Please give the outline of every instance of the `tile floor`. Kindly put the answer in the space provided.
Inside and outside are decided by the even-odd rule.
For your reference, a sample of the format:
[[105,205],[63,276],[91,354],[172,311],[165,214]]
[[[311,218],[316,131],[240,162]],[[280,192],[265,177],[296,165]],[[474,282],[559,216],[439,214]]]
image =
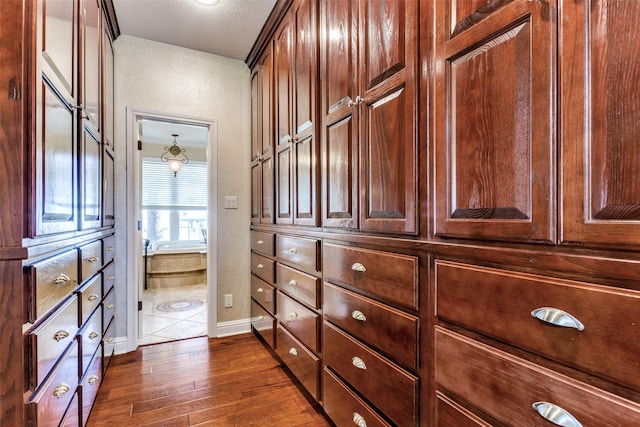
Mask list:
[[207,335],[207,291],[206,284],[200,284],[173,288],[151,289],[145,290],[143,294],[143,325],[142,330],[143,334],[138,343],[142,345]]

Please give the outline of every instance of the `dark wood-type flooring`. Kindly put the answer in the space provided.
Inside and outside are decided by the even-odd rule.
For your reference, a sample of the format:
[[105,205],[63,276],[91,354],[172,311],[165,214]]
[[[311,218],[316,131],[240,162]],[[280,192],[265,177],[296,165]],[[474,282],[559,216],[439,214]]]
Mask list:
[[317,409],[310,403],[261,342],[251,333],[226,338],[210,339],[205,337],[141,347],[134,352],[114,357],[103,381],[88,422],[88,427],[105,426],[115,427],[146,426],[249,426],[253,425],[290,427],[297,426],[326,426],[330,425]]

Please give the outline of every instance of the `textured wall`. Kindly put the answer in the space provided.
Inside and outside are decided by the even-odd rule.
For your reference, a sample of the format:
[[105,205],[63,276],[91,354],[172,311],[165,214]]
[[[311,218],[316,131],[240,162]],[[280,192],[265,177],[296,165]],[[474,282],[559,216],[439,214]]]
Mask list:
[[[135,183],[127,182],[126,173],[127,133],[127,108],[139,111],[205,119],[217,122],[217,207],[217,296],[217,323],[250,318],[249,260],[250,186],[249,156],[250,138],[250,74],[246,64],[240,61],[123,35],[114,44],[115,55],[116,111],[115,115],[116,135],[116,225],[119,231],[117,246],[118,254],[126,254],[126,213],[129,191]],[[126,286],[136,286],[136,278],[126,278],[126,256],[119,256],[116,268],[117,280],[121,287],[117,289],[117,305],[121,310],[116,314],[118,322],[116,332],[119,337],[126,336]],[[238,195],[238,210],[224,210],[224,195]],[[223,294],[234,294],[234,307],[223,309]]]

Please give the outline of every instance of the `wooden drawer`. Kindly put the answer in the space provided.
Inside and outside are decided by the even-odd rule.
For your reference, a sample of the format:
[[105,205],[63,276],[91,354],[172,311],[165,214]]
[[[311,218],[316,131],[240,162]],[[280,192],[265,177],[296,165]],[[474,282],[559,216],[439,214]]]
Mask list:
[[278,324],[276,332],[276,352],[282,360],[305,388],[313,397],[316,401],[320,399],[319,388],[320,360],[281,326]]
[[100,304],[102,300],[102,283],[101,276],[99,275],[92,279],[76,291],[79,302],[79,309],[78,326],[81,327],[87,321],[89,317]]
[[[640,316],[640,292],[618,289],[455,263],[438,261],[436,267],[437,315],[441,318],[514,345],[629,386],[635,389],[640,388],[640,375],[629,375],[629,372],[640,372],[640,340],[629,338],[638,336],[638,320]],[[550,307],[560,309],[578,319],[585,326],[583,331],[570,327],[559,327],[539,320],[531,314],[533,310]],[[565,315],[559,319],[570,321]]]
[[292,334],[308,348],[317,354],[320,350],[319,341],[320,316],[315,312],[282,293],[277,291],[277,318]]
[[74,296],[70,296],[61,307],[57,310],[44,322],[28,333],[28,339],[30,356],[29,360],[31,364],[29,379],[30,383],[29,385],[30,389],[34,389],[39,386],[49,373],[51,369],[64,352],[66,348],[74,342],[78,329],[78,299]]
[[114,337],[115,339],[115,323],[112,318],[108,325],[106,330],[103,335],[103,343],[102,347],[103,357],[103,376],[107,369],[112,357],[113,357],[115,348]]
[[90,363],[102,340],[102,309],[99,307],[91,316],[84,326],[80,331],[79,335],[81,358],[80,372],[83,373],[88,369]]
[[274,287],[257,277],[253,275],[251,277],[251,295],[255,301],[256,301],[271,314],[275,314],[275,287]]
[[26,267],[29,281],[28,292],[31,303],[29,309],[29,321],[33,323],[58,304],[68,295],[72,294],[79,283],[78,278],[78,257],[76,249],[74,249],[53,257]]
[[103,265],[102,254],[102,241],[100,240],[84,245],[79,248],[81,267],[81,281],[84,282],[98,272]]
[[104,269],[102,274],[103,278],[103,285],[102,287],[103,291],[103,295],[106,295],[109,291],[109,290],[113,288],[115,284],[115,264],[111,263]]
[[417,394],[418,390],[418,378],[405,371],[341,331],[326,321],[323,328],[324,347],[323,352],[324,365],[328,366],[397,425],[406,426],[416,425],[419,413]]
[[291,268],[282,264],[278,263],[276,267],[276,282],[279,289],[292,296],[298,300],[304,302],[317,309],[321,309],[320,302],[321,302],[319,289],[320,283],[320,279],[315,277]]
[[551,424],[544,420],[532,406],[535,402],[549,402],[563,408],[585,426],[627,426],[640,425],[640,405],[597,389],[475,341],[446,329],[436,327],[435,336],[435,378],[438,386],[470,403],[505,425],[526,426],[547,426]]
[[272,260],[257,254],[253,253],[251,255],[251,269],[252,273],[256,275],[265,281],[270,284],[274,284],[275,272],[275,262]]
[[460,426],[471,427],[490,427],[491,425],[485,422],[467,410],[440,393],[436,393],[436,424],[440,427],[456,427]]
[[325,283],[323,291],[323,311],[325,319],[330,321],[354,336],[380,351],[384,352],[401,364],[416,371],[418,367],[418,318],[370,299],[330,284]]
[[259,333],[266,342],[273,348],[275,347],[275,337],[274,335],[275,321],[274,317],[265,310],[265,309],[252,299],[251,302],[251,324],[255,331]]
[[104,298],[102,305],[103,322],[102,323],[103,331],[106,329],[115,314],[115,292],[112,288]]
[[361,290],[365,292],[416,310],[418,306],[418,259],[415,257],[384,252],[343,246],[325,243],[323,247],[323,271],[325,280],[333,280]]
[[[323,373],[323,407],[325,412],[336,426],[364,425],[368,427],[391,427],[382,418],[363,401],[352,392],[331,372],[325,367]],[[364,424],[359,421],[364,419]]]
[[51,426],[58,426],[74,397],[78,383],[78,347],[76,341],[67,349],[60,362],[52,373],[31,398],[27,405],[27,410],[29,418],[33,427]]
[[284,260],[310,270],[316,271],[320,271],[319,258],[319,240],[288,236],[276,235],[276,255],[278,259]]
[[81,382],[82,406],[82,425],[86,425],[87,420],[89,416],[99,388],[102,381],[102,351],[98,351],[95,356],[91,361],[91,363]]
[[75,427],[82,426],[80,418],[80,412],[79,399],[80,401],[78,390],[74,395],[72,400],[64,415],[59,427]]
[[103,260],[102,265],[106,265],[113,261],[115,254],[115,236],[113,235],[103,239],[103,243],[102,247],[103,251]]
[[274,249],[274,234],[256,231],[251,231],[251,250],[258,253],[269,256],[275,256]]

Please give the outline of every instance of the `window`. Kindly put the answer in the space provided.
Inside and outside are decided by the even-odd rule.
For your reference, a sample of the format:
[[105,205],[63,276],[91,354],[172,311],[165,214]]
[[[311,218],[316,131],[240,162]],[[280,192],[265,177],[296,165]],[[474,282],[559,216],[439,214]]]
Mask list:
[[158,159],[144,158],[142,164],[142,228],[143,238],[153,241],[176,241],[203,240],[203,229],[207,229],[207,213],[208,191],[207,166],[205,162],[191,161],[181,169],[176,177],[167,165]]

